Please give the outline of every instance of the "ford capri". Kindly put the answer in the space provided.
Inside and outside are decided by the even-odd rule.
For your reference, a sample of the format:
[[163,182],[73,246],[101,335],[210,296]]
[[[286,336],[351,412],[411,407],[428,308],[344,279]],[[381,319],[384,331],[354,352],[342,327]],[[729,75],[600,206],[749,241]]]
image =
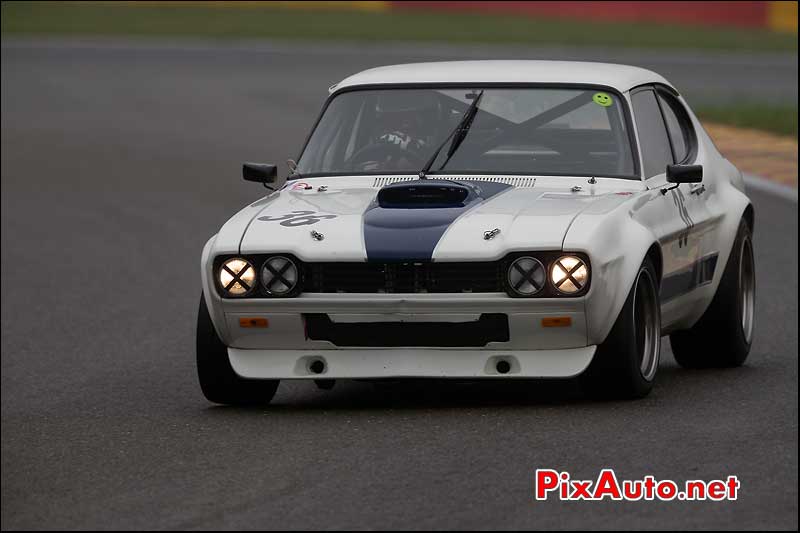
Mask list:
[[412,378],[517,380],[539,378],[575,378],[594,397],[641,398],[651,391],[658,371],[662,337],[668,336],[675,359],[683,367],[729,367],[743,364],[753,339],[755,285],[753,243],[754,212],[739,171],[721,154],[676,88],[659,74],[633,66],[558,61],[465,61],[412,64],[375,68],[351,76],[330,88],[321,113],[297,158],[281,178],[274,164],[244,163],[243,179],[263,184],[269,193],[234,214],[204,246],[201,262],[202,290],[197,327],[197,367],[202,391],[209,401],[225,404],[264,404],[272,400],[280,380],[313,380],[324,389],[339,379],[378,380]]

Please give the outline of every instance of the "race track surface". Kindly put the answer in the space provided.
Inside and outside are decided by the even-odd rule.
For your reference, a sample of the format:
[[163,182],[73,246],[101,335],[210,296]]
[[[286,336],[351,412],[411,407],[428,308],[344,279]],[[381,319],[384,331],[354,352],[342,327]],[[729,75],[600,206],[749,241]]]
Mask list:
[[[295,156],[331,84],[365,66],[430,58],[431,53],[265,45],[250,51],[235,47],[101,46],[45,41],[2,45],[2,528],[712,528],[797,528],[797,319],[797,204],[755,191],[758,286],[756,340],[746,366],[730,370],[690,371],[677,368],[666,343],[658,383],[649,398],[636,402],[588,402],[571,382],[459,385],[430,382],[386,388],[346,381],[327,393],[308,383],[283,383],[269,409],[239,409],[212,406],[200,394],[194,368],[194,331],[199,293],[199,258],[203,244],[230,215],[264,191],[240,179],[241,161],[279,162]],[[568,469],[574,478],[592,479],[608,465],[622,478],[713,479],[738,474],[742,487],[738,502],[535,503],[530,492],[534,468]],[[717,70],[676,57],[720,86],[737,72],[742,85],[719,89],[721,95],[759,93],[752,75],[765,74],[767,61],[753,61],[753,70],[715,60]],[[792,67],[771,68],[775,94],[797,98],[797,56]],[[709,95],[666,63],[667,76],[698,98]]]

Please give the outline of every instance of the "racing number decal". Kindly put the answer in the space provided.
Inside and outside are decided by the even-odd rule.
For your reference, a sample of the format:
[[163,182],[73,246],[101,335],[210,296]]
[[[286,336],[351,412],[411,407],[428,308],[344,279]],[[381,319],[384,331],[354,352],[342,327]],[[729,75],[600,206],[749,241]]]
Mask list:
[[262,217],[258,217],[258,220],[269,222],[279,222],[283,226],[290,227],[310,225],[315,224],[323,219],[332,219],[337,217],[337,215],[333,215],[317,214],[313,211],[303,210],[297,210],[287,214],[275,217],[264,216]]

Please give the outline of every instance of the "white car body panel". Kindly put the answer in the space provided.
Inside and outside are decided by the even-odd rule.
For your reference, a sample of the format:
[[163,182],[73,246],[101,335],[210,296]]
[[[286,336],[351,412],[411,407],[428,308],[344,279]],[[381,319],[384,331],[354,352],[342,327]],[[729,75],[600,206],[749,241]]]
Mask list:
[[[242,377],[288,379],[414,377],[499,377],[490,362],[506,356],[513,369],[503,377],[568,377],[580,373],[590,362],[597,346],[605,340],[621,310],[640,265],[649,253],[659,265],[662,282],[662,333],[693,326],[710,304],[721,278],[741,220],[749,206],[740,172],[719,154],[695,115],[682,99],[698,137],[695,164],[704,165],[703,186],[684,184],[664,194],[665,173],[646,180],[598,178],[592,184],[584,177],[513,176],[515,185],[466,211],[448,226],[433,250],[432,261],[494,261],[514,251],[557,251],[586,253],[591,261],[591,289],[578,298],[514,298],[504,293],[466,294],[302,294],[293,298],[222,298],[217,292],[212,273],[214,257],[224,254],[291,254],[304,262],[365,262],[368,258],[364,235],[364,214],[387,181],[412,180],[416,176],[341,176],[298,179],[236,213],[205,246],[201,263],[204,297],[218,335],[228,347],[232,368]],[[415,64],[373,69],[351,76],[332,88],[332,93],[361,86],[434,83],[583,83],[609,86],[621,92],[631,109],[630,90],[641,84],[671,85],[661,76],[640,68],[594,63],[523,61],[493,61]],[[326,341],[309,340],[305,332],[304,313],[326,313],[334,323],[402,322],[470,322],[484,313],[505,313],[509,317],[509,342],[491,342],[481,348],[387,347],[343,348]],[[294,211],[323,217],[312,225],[281,225]],[[239,318],[268,318],[269,328],[259,329],[239,327]],[[326,360],[325,375],[310,374],[305,362],[317,356]],[[543,328],[542,317],[570,317],[571,327]],[[448,179],[498,180],[499,176],[436,176]],[[484,239],[484,231],[500,229],[493,239]],[[632,116],[634,135],[638,136],[636,117]],[[699,279],[709,268],[714,276]],[[312,236],[312,230],[324,236],[321,241]]]
[[[242,237],[240,253],[250,253],[277,252],[290,253],[306,261],[365,261],[366,255],[362,235],[363,213],[374,198],[376,190],[371,188],[372,177],[332,178],[303,180],[315,187],[310,190],[293,190],[291,185],[272,195],[273,202],[254,219]],[[277,219],[285,214],[308,211],[324,215],[336,215],[331,219],[323,219],[319,224],[290,227],[280,225],[280,220],[263,221],[261,217]],[[311,227],[325,235],[325,240],[315,241],[310,237]],[[321,185],[331,188],[324,192],[316,191]]]

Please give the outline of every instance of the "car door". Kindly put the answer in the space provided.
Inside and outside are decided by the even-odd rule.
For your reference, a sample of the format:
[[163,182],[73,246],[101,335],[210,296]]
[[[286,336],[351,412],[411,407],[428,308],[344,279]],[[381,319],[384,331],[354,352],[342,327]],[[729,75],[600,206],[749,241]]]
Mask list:
[[662,316],[662,327],[666,330],[686,315],[687,309],[693,306],[691,290],[696,285],[695,281],[697,265],[703,253],[703,236],[694,229],[701,215],[691,197],[696,196],[689,184],[673,185],[666,182],[666,165],[682,162],[691,155],[687,150],[692,146],[691,142],[684,142],[684,147],[670,136],[661,102],[654,86],[647,85],[631,91],[631,101],[642,157],[642,166],[646,184],[650,190],[648,202],[643,206],[640,217],[656,234],[661,245],[663,262],[661,290]]
[[671,142],[674,159],[679,164],[702,164],[704,171],[704,178],[701,183],[687,184],[675,190],[686,194],[684,204],[692,222],[691,230],[699,241],[700,249],[700,276],[696,281],[699,285],[710,281],[702,270],[702,265],[714,260],[718,252],[716,235],[718,218],[710,211],[707,199],[715,193],[714,167],[698,160],[697,135],[684,105],[671,91],[661,87],[656,87],[656,92]]
[[702,164],[704,171],[704,177],[701,183],[685,184],[669,194],[683,195],[682,202],[691,223],[689,230],[689,240],[697,245],[697,258],[690,268],[682,270],[673,285],[677,290],[685,291],[687,296],[683,307],[675,310],[684,318],[695,316],[704,309],[713,292],[696,290],[712,282],[719,254],[717,236],[719,217],[714,215],[709,208],[708,198],[715,193],[714,167],[699,159],[697,136],[688,113],[684,105],[671,89],[656,85],[656,93],[669,135],[674,160],[680,164]]

